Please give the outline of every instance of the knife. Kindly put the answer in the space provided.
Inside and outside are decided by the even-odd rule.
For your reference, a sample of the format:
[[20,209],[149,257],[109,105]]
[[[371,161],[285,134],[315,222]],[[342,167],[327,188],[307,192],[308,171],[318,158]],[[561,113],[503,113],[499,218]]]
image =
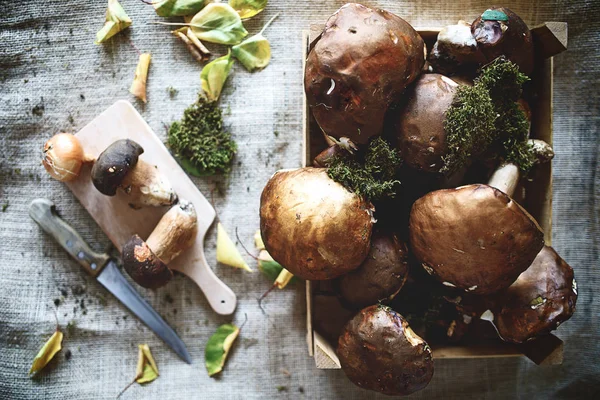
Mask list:
[[119,300],[169,346],[173,349],[176,354],[187,363],[191,365],[191,357],[184,344],[175,332],[139,294],[129,283],[118,269],[116,261],[107,254],[94,252],[74,229],[58,216],[54,203],[47,199],[34,199],[30,205],[29,210],[30,217],[47,233],[51,236],[94,278]]

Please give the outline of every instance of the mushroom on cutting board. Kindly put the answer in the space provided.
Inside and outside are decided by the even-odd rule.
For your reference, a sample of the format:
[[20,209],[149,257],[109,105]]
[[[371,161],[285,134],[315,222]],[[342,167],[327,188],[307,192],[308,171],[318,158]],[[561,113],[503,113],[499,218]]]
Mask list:
[[529,267],[544,244],[543,232],[533,217],[506,194],[496,188],[482,184],[474,184],[451,189],[447,189],[431,192],[417,200],[412,207],[409,220],[409,233],[411,249],[417,259],[428,273],[447,286],[459,288],[477,294],[489,294],[508,287]]
[[167,264],[193,244],[197,234],[197,218],[194,206],[184,199],[180,199],[178,203],[169,210],[160,220],[155,228],[146,241],[142,240],[137,234],[132,236],[122,248],[122,259],[124,268],[134,281],[145,288],[158,288],[169,282],[172,277],[172,273]]
[[166,177],[158,172],[157,166],[149,164],[138,157],[144,152],[142,147],[134,141],[127,139],[123,139],[114,142],[99,155],[91,171],[91,176],[94,186],[102,193],[108,196],[114,196],[119,188],[127,195],[128,202],[132,208],[139,208],[143,206],[165,206],[174,204],[177,200],[177,196]]

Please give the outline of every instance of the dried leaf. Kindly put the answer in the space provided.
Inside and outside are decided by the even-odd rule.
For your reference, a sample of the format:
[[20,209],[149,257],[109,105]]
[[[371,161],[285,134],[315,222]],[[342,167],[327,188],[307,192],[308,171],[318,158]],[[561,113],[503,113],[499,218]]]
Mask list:
[[39,351],[34,360],[31,368],[28,374],[32,374],[44,368],[62,348],[63,333],[57,329],[54,333],[50,338]]
[[98,44],[103,42],[110,38],[119,32],[125,29],[131,25],[132,21],[117,0],[108,0],[108,5],[105,19],[105,23],[102,29],[97,32],[95,44]]
[[260,251],[260,250],[264,250],[265,248],[264,242],[263,242],[260,230],[257,230],[254,236],[255,243],[255,247]]
[[294,277],[294,275],[284,268],[283,267],[280,273],[276,279],[274,283],[274,285],[281,289],[285,288],[290,282]]
[[244,66],[249,72],[266,67],[269,63],[271,56],[271,50],[269,42],[263,35],[264,31],[277,16],[276,14],[265,25],[259,33],[245,40],[241,43],[232,47],[232,53]]
[[162,17],[184,16],[195,14],[203,8],[208,1],[206,0],[158,0],[152,4],[157,14]]
[[247,19],[252,17],[263,11],[267,4],[268,0],[229,0],[229,5],[239,14],[242,19]]
[[138,353],[138,362],[136,370],[136,376],[135,381],[140,384],[151,382],[159,376],[159,372],[157,366],[153,357],[147,344],[138,345],[139,352]]
[[[200,62],[204,62],[208,57],[210,53],[204,54],[188,36],[187,33],[191,29],[187,27],[182,28],[171,32],[182,40],[195,59]],[[192,36],[197,42],[201,44],[201,43],[192,33]],[[208,51],[203,45],[202,47],[208,52]]]
[[253,271],[244,260],[234,244],[229,237],[221,223],[219,222],[217,226],[217,261],[224,264],[237,268],[244,269],[253,273]]
[[201,86],[210,102],[218,100],[223,87],[233,65],[233,60],[230,52],[225,56],[220,57],[205,65],[201,72]]
[[130,93],[146,103],[146,84],[148,72],[151,56],[149,53],[140,54],[138,64],[136,68],[134,80],[130,88]]
[[236,326],[232,324],[225,324],[220,326],[217,330],[209,339],[205,348],[205,364],[209,376],[212,376],[222,371],[224,365],[232,345],[236,338],[238,337],[240,329]]
[[199,39],[214,43],[230,45],[238,44],[248,33],[242,23],[241,19],[234,9],[227,4],[217,3],[211,3],[204,8],[192,18],[189,24],[193,32]]

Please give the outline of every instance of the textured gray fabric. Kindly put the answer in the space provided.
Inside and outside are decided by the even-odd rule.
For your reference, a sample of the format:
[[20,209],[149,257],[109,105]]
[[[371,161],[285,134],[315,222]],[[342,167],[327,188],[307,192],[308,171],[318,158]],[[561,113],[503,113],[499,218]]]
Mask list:
[[[193,355],[194,365],[185,365],[169,349],[86,274],[27,217],[28,202],[39,196],[53,199],[64,216],[96,249],[108,248],[108,240],[64,185],[49,178],[40,165],[40,149],[45,140],[58,131],[75,132],[118,99],[130,99],[160,138],[165,138],[164,124],[180,117],[184,108],[194,100],[199,87],[200,67],[165,27],[149,23],[158,20],[151,7],[137,0],[121,1],[135,24],[102,46],[93,45],[94,35],[103,23],[106,2],[85,0],[1,1],[0,46],[0,205],[9,204],[0,215],[0,399],[72,399],[113,398],[134,376],[138,343],[149,343],[162,376],[147,386],[133,385],[122,398],[182,399],[186,398],[235,399],[266,398],[352,399],[377,397],[353,386],[340,371],[317,371],[305,345],[305,304],[302,284],[270,295],[265,302],[267,317],[258,308],[256,299],[270,284],[263,276],[215,264],[215,231],[207,237],[207,256],[217,274],[238,294],[239,306],[233,320],[239,324],[249,318],[220,378],[209,379],[203,365],[203,347],[218,325],[229,320],[212,312],[199,289],[183,276],[177,276],[165,289],[140,291],[177,330]],[[530,24],[551,20],[569,22],[569,51],[555,57],[554,116],[554,247],[574,267],[580,290],[576,315],[557,332],[566,343],[564,365],[541,368],[524,359],[438,360],[432,384],[413,398],[592,398],[600,396],[599,305],[595,291],[599,286],[600,191],[599,154],[600,147],[599,54],[600,4],[596,1],[504,1]],[[273,62],[263,71],[251,75],[237,64],[220,102],[232,111],[225,119],[239,145],[237,164],[230,178],[221,182],[214,201],[222,221],[232,233],[236,226],[247,247],[258,224],[259,195],[266,181],[276,169],[300,165],[302,114],[302,58],[301,30],[326,19],[343,1],[271,1],[265,12],[245,25],[253,34],[275,13],[282,14],[265,33],[272,43]],[[462,19],[471,20],[492,3],[481,1],[369,1],[367,5],[383,7],[404,17],[416,26],[438,26]],[[58,310],[58,320],[65,334],[64,349],[40,375],[30,379],[26,374],[38,349],[55,328],[54,299],[61,298],[61,288],[67,292]],[[138,56],[132,44],[139,50],[152,52],[147,105],[134,101],[128,93]],[[214,185],[213,179],[193,179],[206,195]],[[171,85],[180,92],[171,100],[166,89]],[[67,334],[66,324],[72,320],[76,326]],[[84,294],[72,293],[79,286],[85,286]],[[225,49],[212,46],[219,55]],[[64,359],[68,349],[73,357]]]

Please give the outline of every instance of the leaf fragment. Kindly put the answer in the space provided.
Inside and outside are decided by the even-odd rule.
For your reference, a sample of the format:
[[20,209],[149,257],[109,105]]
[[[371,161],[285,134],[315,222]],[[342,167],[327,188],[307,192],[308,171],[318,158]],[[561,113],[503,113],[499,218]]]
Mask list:
[[294,275],[284,268],[283,267],[280,273],[277,277],[274,283],[274,284],[278,289],[282,289],[286,287],[294,277]]
[[209,339],[205,348],[205,364],[209,376],[212,376],[222,371],[224,365],[230,350],[235,340],[239,336],[240,329],[236,326],[232,324],[225,324],[220,326],[217,330]]
[[153,3],[152,4],[158,16],[166,17],[193,15],[202,9],[209,0],[160,0]]
[[255,247],[260,251],[260,250],[264,250],[265,248],[264,242],[263,242],[260,230],[261,229],[257,230],[254,236],[255,243]]
[[217,261],[224,264],[237,268],[243,269],[252,272],[253,271],[244,260],[234,243],[229,237],[222,224],[219,222],[217,226]]
[[248,71],[252,72],[255,70],[264,68],[269,64],[271,57],[271,50],[269,41],[262,35],[265,30],[278,15],[274,15],[265,25],[259,33],[245,40],[241,43],[232,47],[232,55],[241,62]]
[[193,17],[189,24],[193,32],[199,39],[214,43],[230,45],[238,44],[248,33],[243,25],[240,17],[233,8],[231,8],[228,4],[218,3],[209,4]]
[[57,329],[39,351],[34,359],[33,363],[29,372],[30,375],[44,368],[62,348],[63,333]]
[[179,29],[171,32],[176,36],[183,41],[186,46],[196,60],[200,62],[205,62],[209,57],[211,53],[200,41],[192,32],[189,27],[184,27]]
[[201,72],[201,86],[207,97],[211,101],[216,101],[219,97],[233,65],[233,60],[231,56],[231,51],[226,55],[218,58],[205,65]]
[[242,19],[247,19],[252,17],[263,11],[267,4],[268,0],[229,0],[229,5],[239,14]]
[[140,384],[152,382],[159,376],[159,372],[157,366],[153,357],[147,344],[138,345],[138,361],[136,371],[136,376],[135,381]]
[[129,91],[132,94],[141,100],[146,104],[146,85],[149,66],[151,57],[150,53],[144,53],[140,54],[138,64],[136,68],[134,79]]
[[291,282],[295,281],[294,275],[284,268],[272,258],[266,250],[261,249],[257,258],[259,270],[272,281],[277,288],[282,289],[286,287]]
[[126,13],[123,8],[117,0],[108,0],[108,4],[106,13],[104,26],[97,32],[95,44],[100,44],[131,25],[132,21]]

